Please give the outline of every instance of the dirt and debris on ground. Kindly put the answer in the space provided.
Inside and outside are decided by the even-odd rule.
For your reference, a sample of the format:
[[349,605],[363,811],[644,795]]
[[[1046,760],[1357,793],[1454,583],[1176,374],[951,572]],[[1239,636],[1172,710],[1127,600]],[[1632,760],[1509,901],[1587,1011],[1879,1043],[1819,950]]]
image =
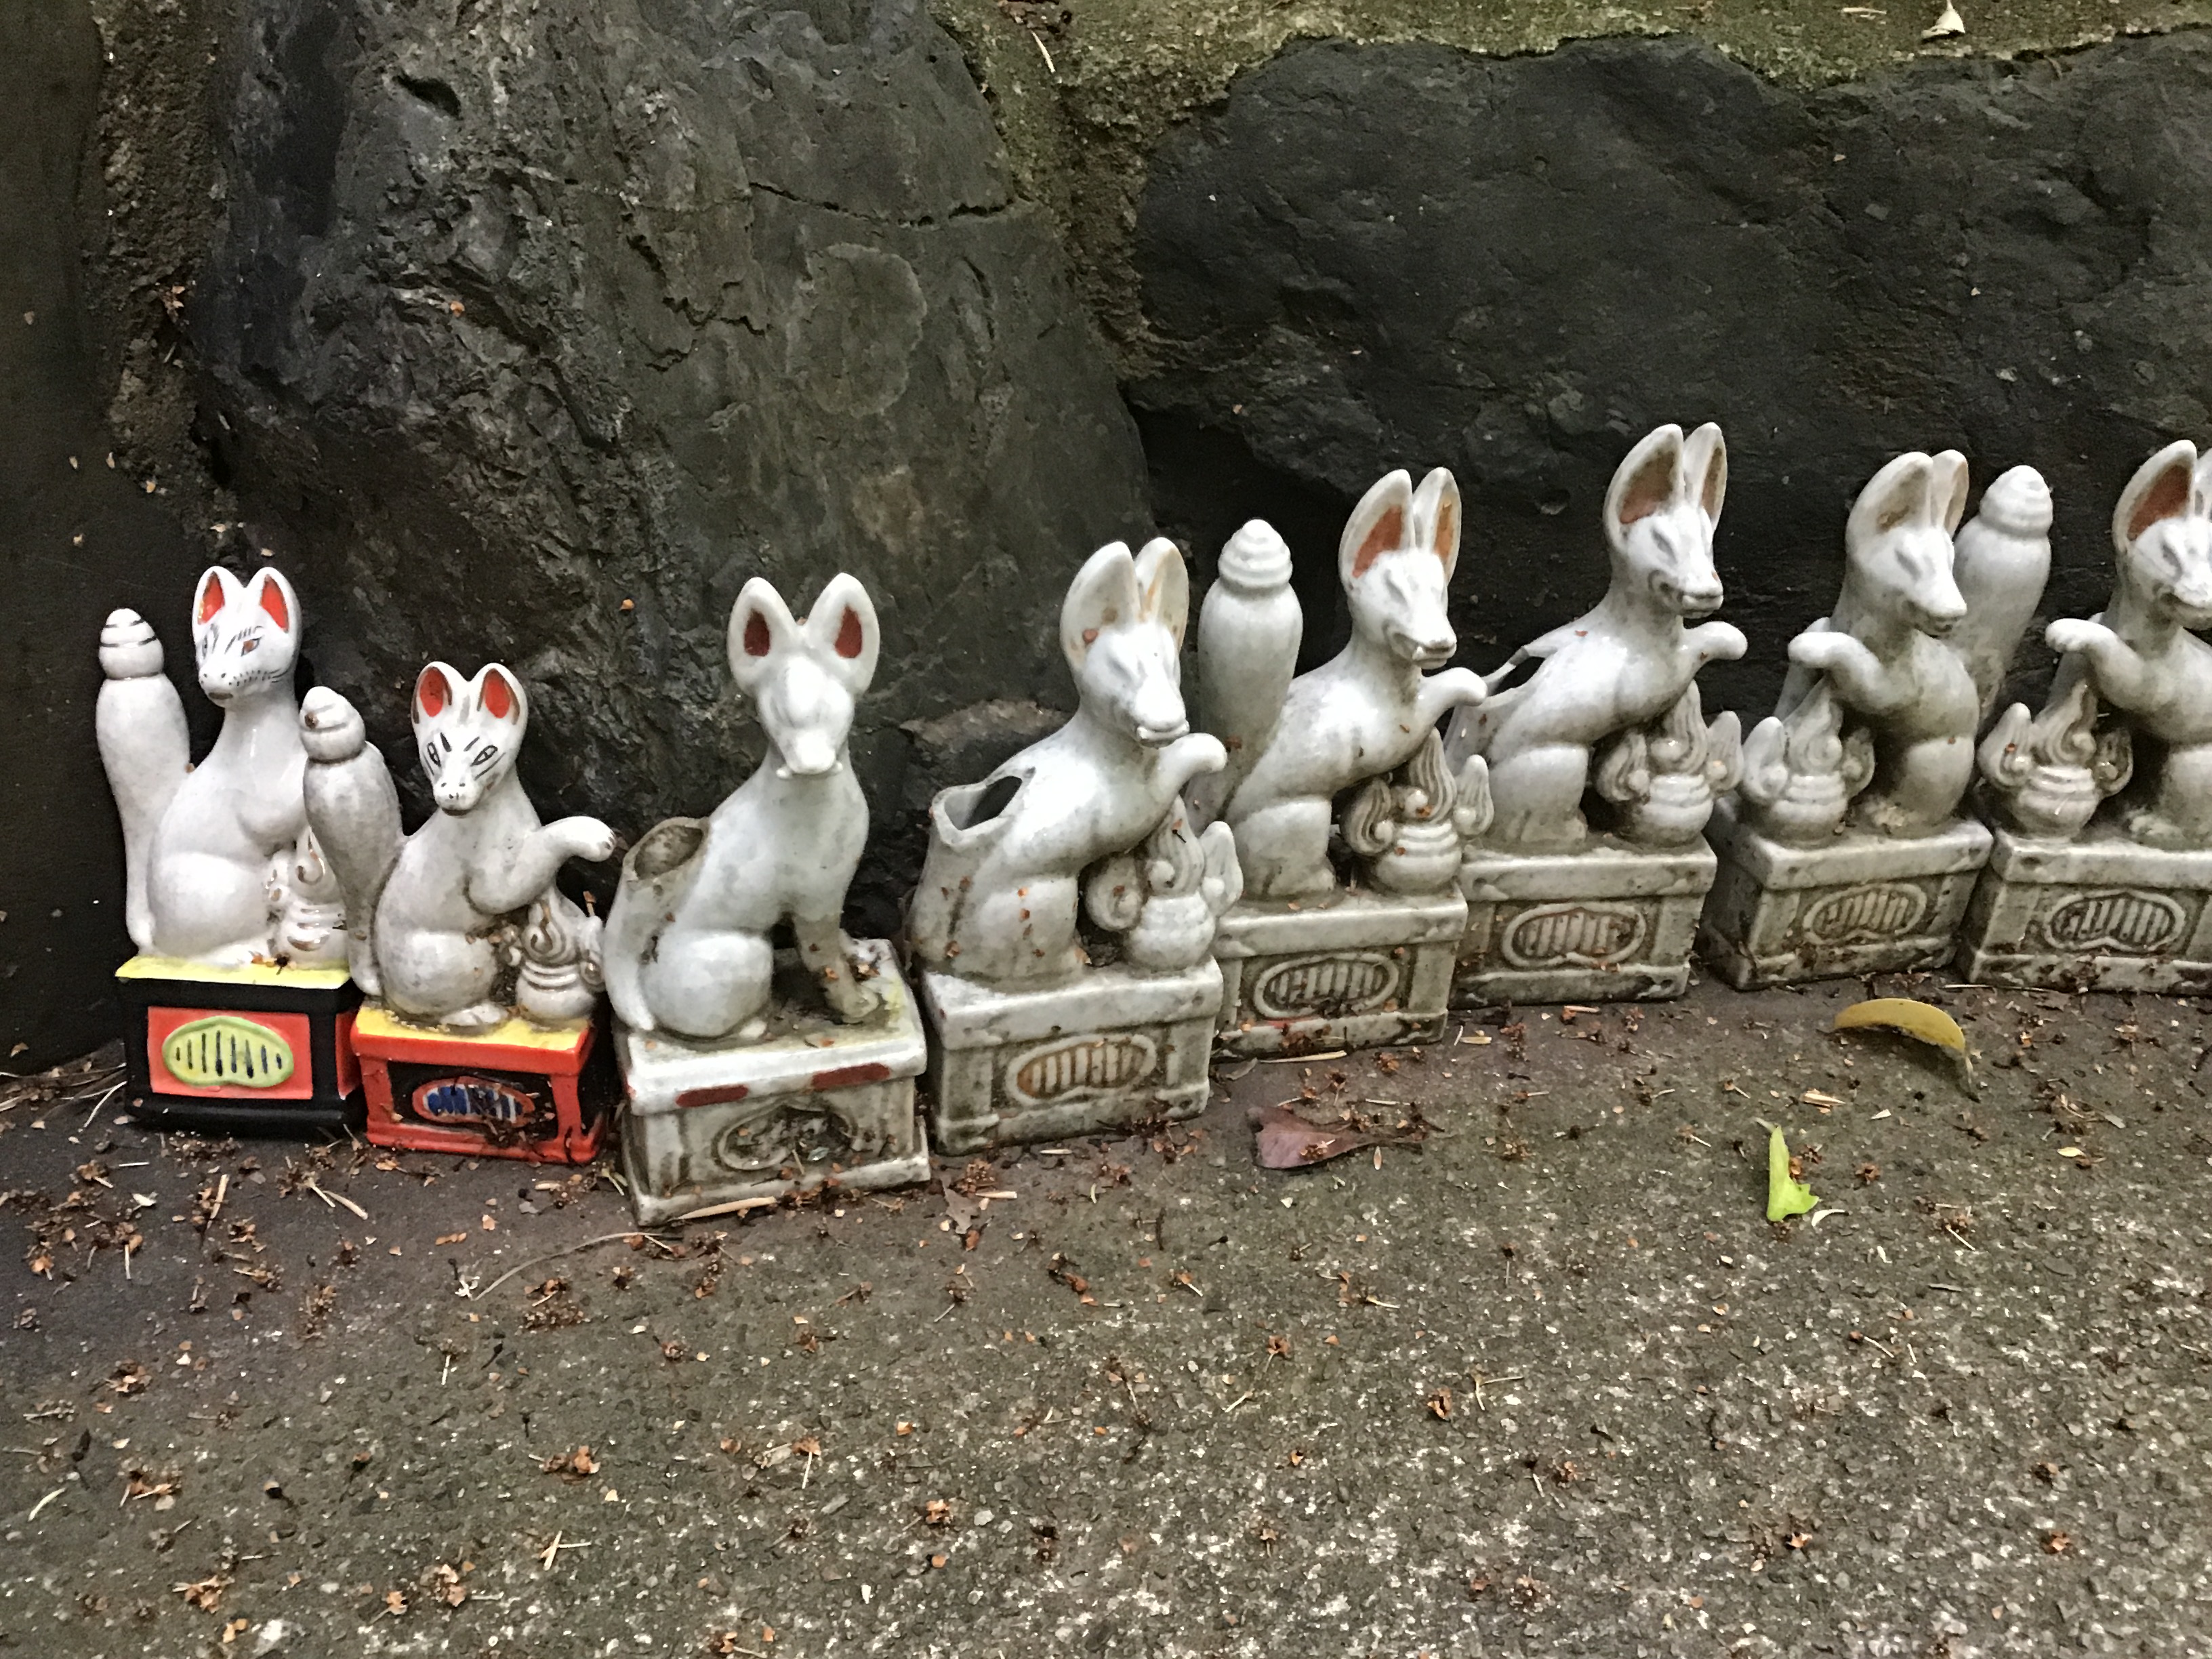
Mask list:
[[[1479,1013],[1430,1049],[1226,1067],[1206,1115],[1151,1134],[945,1165],[944,1191],[836,1200],[645,1234],[605,1174],[336,1146],[156,1136],[118,1120],[110,1057],[0,1094],[0,1323],[13,1424],[0,1449],[0,1647],[42,1656],[435,1654],[1366,1655],[2192,1654],[2212,1640],[2212,1330],[2206,1284],[2212,1150],[2206,1018],[2191,1000],[1996,992],[1897,978],[1872,988],[1940,1001],[1977,1051],[1975,1093],[1942,1055],[1893,1036],[1826,1031],[1856,983],[1744,996],[1706,985],[1677,1005]],[[1278,1106],[1385,1139],[1305,1170],[1258,1169],[1251,1113]],[[1770,1225],[1762,1120],[1781,1125],[1820,1209]]]

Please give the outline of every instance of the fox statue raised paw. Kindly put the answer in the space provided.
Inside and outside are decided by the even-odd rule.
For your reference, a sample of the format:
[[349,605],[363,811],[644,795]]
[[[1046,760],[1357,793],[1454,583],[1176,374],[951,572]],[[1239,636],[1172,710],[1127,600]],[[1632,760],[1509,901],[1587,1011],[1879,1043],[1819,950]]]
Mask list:
[[1144,856],[1114,864],[1112,878],[1089,895],[1091,921],[1109,933],[1129,929],[1131,958],[1164,968],[1205,961],[1218,918],[1238,895],[1231,831],[1216,825],[1185,845],[1183,830],[1163,829],[1187,820],[1182,793],[1194,778],[1221,770],[1227,755],[1217,737],[1190,733],[1181,688],[1179,655],[1188,611],[1188,582],[1181,553],[1172,542],[1156,538],[1134,556],[1119,542],[1098,550],[1079,570],[1062,605],[1060,642],[1079,686],[1079,710],[1060,729],[1012,757],[981,782],[941,791],[932,805],[928,855],[908,915],[915,959],[936,971],[992,984],[1053,981],[1078,974],[1089,960],[1078,933],[1087,871],[1150,843]]
[[[2164,447],[2138,468],[2116,504],[2111,528],[2116,558],[2114,586],[2105,609],[2090,619],[2056,619],[2045,629],[2045,641],[2063,657],[2044,712],[2031,720],[2024,705],[2014,705],[1984,747],[1984,775],[2007,803],[2007,817],[2030,833],[2067,835],[2083,828],[2101,799],[2135,786],[2115,804],[2127,836],[2148,846],[2179,849],[2212,847],[2212,648],[2195,631],[2212,626],[2212,456],[2184,440]],[[2134,765],[2137,737],[2147,739],[2143,765]]]
[[696,1040],[762,1036],[773,975],[772,929],[786,920],[833,1014],[848,1024],[867,1018],[880,999],[864,980],[841,923],[846,894],[867,838],[868,807],[846,751],[857,700],[872,680],[880,648],[877,611],[859,580],[841,573],[824,587],[805,622],[795,621],[775,589],[761,577],[749,580],[734,606],[728,627],[728,659],[738,685],[752,697],[769,747],[758,769],[706,820],[670,819],[647,834],[629,855],[610,915],[605,947],[608,992],[617,1014],[634,1031],[663,1030]]
[[194,767],[181,699],[163,672],[164,652],[154,631],[134,611],[116,610],[103,628],[99,655],[105,678],[95,710],[99,747],[122,821],[126,862],[126,928],[139,951],[224,967],[270,960],[316,967],[343,963],[346,951],[343,908],[307,829],[301,787],[306,761],[292,686],[302,619],[291,585],[274,568],[263,568],[244,583],[219,567],[199,578],[193,608],[196,667],[201,690],[225,716],[213,750]]
[[[1476,754],[1486,759],[1495,815],[1487,843],[1521,850],[1572,848],[1589,834],[1582,806],[1589,787],[1620,808],[1620,831],[1630,841],[1672,846],[1696,841],[1717,795],[1734,785],[1738,726],[1732,714],[1703,723],[1694,678],[1709,662],[1740,659],[1747,647],[1742,633],[1725,622],[1686,623],[1717,610],[1724,595],[1711,547],[1727,486],[1727,453],[1719,427],[1708,422],[1686,435],[1678,425],[1660,426],[1633,447],[1613,475],[1602,510],[1612,581],[1597,607],[1520,649],[1487,680],[1489,697],[1454,714],[1446,748],[1455,763]],[[1539,665],[1524,684],[1498,689],[1528,661]]]
[[[1461,536],[1461,499],[1451,473],[1439,467],[1415,487],[1407,471],[1393,471],[1374,485],[1357,505],[1340,539],[1338,567],[1353,625],[1351,641],[1335,659],[1292,680],[1285,672],[1298,644],[1294,627],[1269,641],[1201,627],[1200,662],[1211,700],[1233,706],[1226,688],[1241,680],[1286,685],[1274,718],[1246,721],[1220,799],[1219,819],[1232,829],[1247,889],[1255,897],[1287,899],[1331,892],[1340,884],[1329,856],[1335,801],[1340,792],[1394,772],[1413,760],[1443,714],[1485,697],[1483,681],[1469,669],[1443,667],[1457,648],[1446,607]],[[1455,783],[1474,796],[1482,786],[1454,768]],[[1248,526],[1239,539],[1255,541],[1265,526]]]
[[2041,579],[2000,580],[1993,574],[2012,544],[2037,544],[2049,525],[2047,489],[2031,468],[2015,468],[1990,486],[1977,523],[1960,530],[1967,495],[1966,461],[1955,452],[1902,454],[1883,466],[1862,490],[1846,521],[1844,580],[1833,613],[1810,624],[1789,646],[1791,665],[1777,710],[1744,741],[1742,791],[1749,824],[1784,844],[1818,845],[1849,826],[1887,837],[1930,836],[1956,817],[1973,772],[1976,734],[2040,590]]
[[558,1025],[589,1017],[600,985],[599,922],[561,895],[554,881],[566,859],[606,860],[616,848],[612,830],[595,818],[577,817],[543,824],[513,770],[528,721],[522,684],[500,664],[487,665],[471,681],[443,663],[433,663],[419,675],[412,696],[413,732],[438,811],[410,836],[399,836],[395,795],[352,708],[335,694],[316,697],[301,715],[313,756],[306,788],[309,817],[352,911],[373,915],[366,942],[356,940],[353,956],[389,1007],[404,1018],[463,1032],[489,1030],[515,1013],[542,1024]]

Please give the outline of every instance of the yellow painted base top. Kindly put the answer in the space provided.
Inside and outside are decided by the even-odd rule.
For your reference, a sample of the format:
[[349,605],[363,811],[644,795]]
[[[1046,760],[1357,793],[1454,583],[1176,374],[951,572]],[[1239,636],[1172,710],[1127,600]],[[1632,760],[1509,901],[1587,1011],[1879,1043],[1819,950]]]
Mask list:
[[117,970],[116,977],[122,980],[173,980],[240,985],[256,985],[303,989],[337,989],[349,983],[349,973],[344,967],[294,967],[270,961],[230,966],[216,965],[186,959],[141,954],[131,957]]
[[433,1039],[450,1042],[532,1049],[561,1054],[574,1053],[590,1030],[590,1021],[555,1028],[543,1027],[514,1015],[497,1026],[481,1031],[463,1033],[406,1020],[379,1002],[365,1003],[356,1018],[355,1039]]

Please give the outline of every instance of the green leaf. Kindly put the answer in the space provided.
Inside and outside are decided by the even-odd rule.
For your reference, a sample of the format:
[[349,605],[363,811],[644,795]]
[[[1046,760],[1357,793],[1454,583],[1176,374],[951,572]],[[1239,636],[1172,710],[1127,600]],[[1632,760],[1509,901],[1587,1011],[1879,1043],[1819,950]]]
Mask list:
[[1819,1201],[1808,1185],[1792,1177],[1790,1168],[1790,1155],[1782,1128],[1776,1127],[1771,1129],[1768,1152],[1769,1186],[1766,1214],[1770,1222],[1781,1222],[1814,1209]]

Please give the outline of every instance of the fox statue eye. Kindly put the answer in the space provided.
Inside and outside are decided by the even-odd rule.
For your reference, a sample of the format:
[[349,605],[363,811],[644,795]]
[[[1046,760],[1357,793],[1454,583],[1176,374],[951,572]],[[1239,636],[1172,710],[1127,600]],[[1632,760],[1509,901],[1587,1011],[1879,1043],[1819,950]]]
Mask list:
[[246,638],[240,646],[240,655],[250,654],[258,650],[261,642],[260,638],[257,635]]

